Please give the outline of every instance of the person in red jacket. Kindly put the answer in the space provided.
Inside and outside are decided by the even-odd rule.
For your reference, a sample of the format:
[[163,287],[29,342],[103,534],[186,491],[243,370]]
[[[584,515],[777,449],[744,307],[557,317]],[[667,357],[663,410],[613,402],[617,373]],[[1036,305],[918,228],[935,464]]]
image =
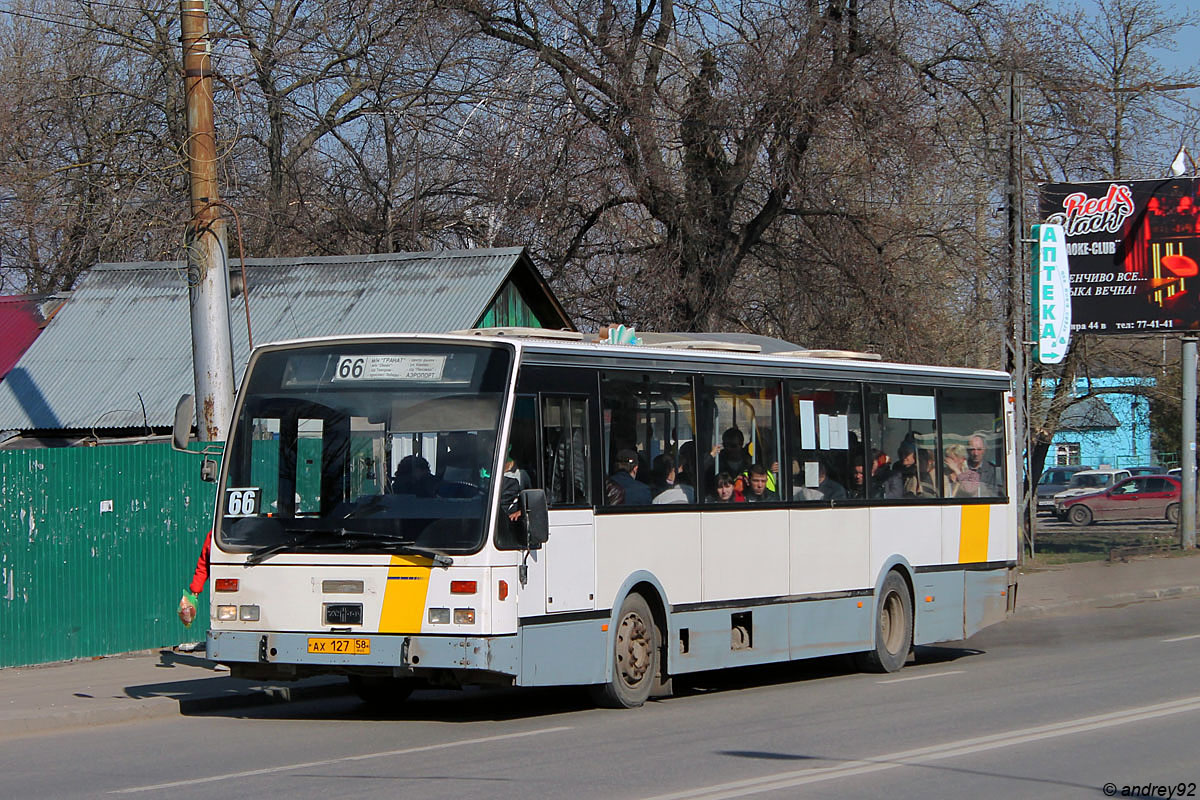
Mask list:
[[185,627],[189,627],[196,618],[198,606],[198,596],[203,590],[208,578],[209,562],[212,534],[210,530],[205,539],[192,580],[183,594],[180,601],[178,612],[179,617]]

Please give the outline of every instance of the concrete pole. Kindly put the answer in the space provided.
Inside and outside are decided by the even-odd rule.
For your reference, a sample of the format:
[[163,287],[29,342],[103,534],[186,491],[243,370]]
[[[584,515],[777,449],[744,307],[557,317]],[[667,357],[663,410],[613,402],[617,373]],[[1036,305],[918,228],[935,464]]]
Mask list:
[[218,210],[219,195],[216,177],[216,148],[206,0],[181,0],[183,63],[185,81],[192,219],[187,231],[188,274],[198,438],[203,441],[226,441],[231,419],[234,391],[225,223]]
[[1196,494],[1196,452],[1197,374],[1197,342],[1200,338],[1194,333],[1188,333],[1183,337],[1181,349],[1182,388],[1182,447],[1181,470],[1182,491],[1181,514],[1181,548],[1186,549],[1195,548],[1197,543]]
[[1028,377],[1026,343],[1030,285],[1025,266],[1023,155],[1021,127],[1023,123],[1022,92],[1022,74],[1014,69],[1010,74],[1008,165],[1007,192],[1008,197],[1009,279],[1007,312],[1011,345],[1008,349],[1006,368],[1012,375],[1014,410],[1014,453],[1017,461],[1016,478],[1018,485],[1010,488],[1019,498],[1019,529],[1029,545],[1030,555],[1034,555],[1034,529],[1032,520],[1036,515],[1036,503],[1033,493],[1033,476],[1028,476],[1028,422],[1027,388]]

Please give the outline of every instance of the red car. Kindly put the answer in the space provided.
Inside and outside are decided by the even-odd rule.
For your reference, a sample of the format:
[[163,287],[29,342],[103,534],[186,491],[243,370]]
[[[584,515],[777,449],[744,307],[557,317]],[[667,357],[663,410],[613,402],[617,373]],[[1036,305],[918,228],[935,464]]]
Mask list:
[[1061,505],[1066,516],[1075,526],[1087,526],[1095,520],[1165,519],[1173,524],[1178,522],[1180,515],[1181,484],[1177,478],[1166,475],[1142,475],[1128,478],[1117,483],[1109,489],[1069,498]]

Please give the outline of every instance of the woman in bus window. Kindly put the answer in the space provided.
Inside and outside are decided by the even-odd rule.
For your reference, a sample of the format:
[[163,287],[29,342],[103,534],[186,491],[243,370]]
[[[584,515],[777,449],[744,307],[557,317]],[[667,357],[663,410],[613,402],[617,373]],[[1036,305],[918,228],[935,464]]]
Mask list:
[[713,502],[722,503],[745,502],[745,498],[737,492],[734,478],[727,472],[722,471],[715,477],[715,488]]

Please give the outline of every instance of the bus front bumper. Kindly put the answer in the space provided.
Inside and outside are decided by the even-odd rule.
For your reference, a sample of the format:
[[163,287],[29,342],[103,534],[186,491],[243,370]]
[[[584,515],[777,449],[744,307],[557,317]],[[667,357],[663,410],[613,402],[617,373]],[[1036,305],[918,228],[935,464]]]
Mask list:
[[269,633],[249,631],[209,631],[206,656],[211,660],[228,664],[255,664],[280,668],[285,673],[291,665],[298,673],[329,672],[352,672],[356,668],[372,668],[387,667],[418,672],[426,670],[471,670],[515,676],[519,673],[520,653],[519,637],[515,635],[487,637],[364,634],[360,635],[317,633]]

